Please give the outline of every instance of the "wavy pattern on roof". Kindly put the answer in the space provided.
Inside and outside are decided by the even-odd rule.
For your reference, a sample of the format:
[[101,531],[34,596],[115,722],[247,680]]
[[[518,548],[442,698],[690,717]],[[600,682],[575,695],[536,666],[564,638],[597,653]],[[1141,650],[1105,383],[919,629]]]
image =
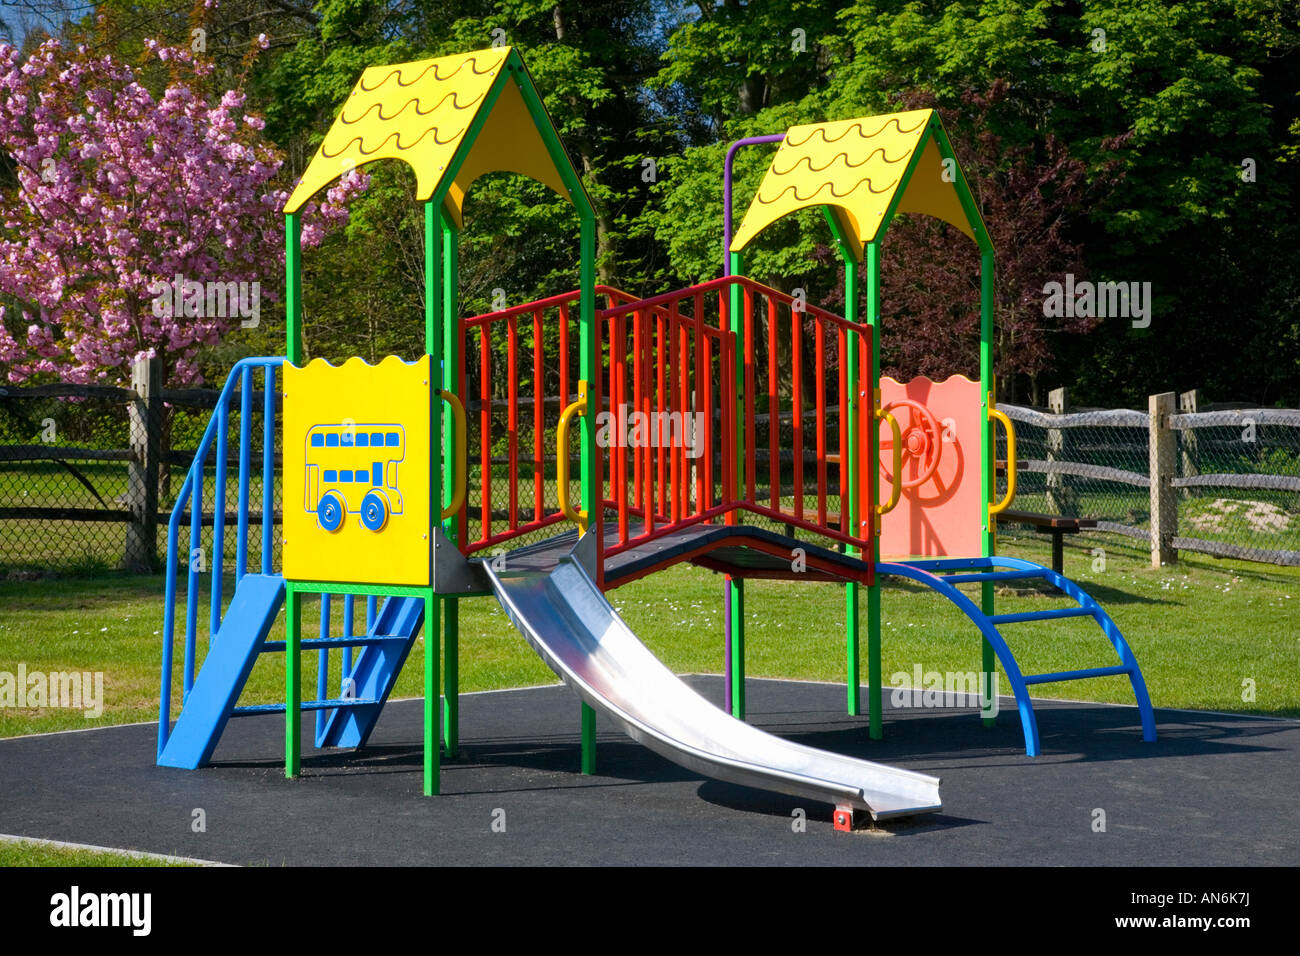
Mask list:
[[284,208],[287,213],[297,211],[309,198],[350,169],[384,158],[400,159],[414,168],[417,179],[416,199],[430,199],[488,95],[511,50],[508,46],[408,63],[373,67],[364,71]]
[[896,204],[897,211],[924,212],[948,221],[973,237],[973,233],[950,177],[944,180],[939,155],[932,137],[925,136],[932,122],[937,123],[935,112],[929,109],[793,127],[788,130],[731,244],[731,251],[742,251],[757,234],[783,216],[803,208],[828,206],[858,249],[875,238],[901,187],[906,191]]

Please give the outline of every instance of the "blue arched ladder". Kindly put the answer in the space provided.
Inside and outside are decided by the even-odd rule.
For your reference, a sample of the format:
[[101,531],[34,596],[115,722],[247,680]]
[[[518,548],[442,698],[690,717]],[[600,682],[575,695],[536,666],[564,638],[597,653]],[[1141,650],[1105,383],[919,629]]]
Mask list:
[[[1129,677],[1140,716],[1144,741],[1156,740],[1154,713],[1139,665],[1118,627],[1101,606],[1075,583],[1057,572],[1032,562],[1014,558],[996,557],[922,559],[876,565],[877,574],[903,577],[924,584],[947,598],[972,620],[995,651],[1014,693],[1023,729],[1027,756],[1038,756],[1040,749],[1038,729],[1028,692],[1029,685],[1121,675]],[[999,626],[1034,621],[1061,619],[1073,617],[1091,617],[1100,627],[1121,660],[1119,665],[1024,676],[999,630]],[[957,588],[957,584],[1032,579],[1043,579],[1077,603],[1075,607],[1018,613],[985,615],[979,606]]]

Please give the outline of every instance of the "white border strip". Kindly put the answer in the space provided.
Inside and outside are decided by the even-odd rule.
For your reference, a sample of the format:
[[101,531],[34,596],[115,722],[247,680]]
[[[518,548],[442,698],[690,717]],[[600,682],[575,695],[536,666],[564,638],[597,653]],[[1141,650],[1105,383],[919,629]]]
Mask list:
[[114,854],[136,859],[154,860],[159,862],[192,864],[207,867],[234,867],[235,865],[215,861],[161,854],[126,849],[76,843],[40,838],[7,834],[0,834],[0,843],[22,844],[28,843],[64,849]]

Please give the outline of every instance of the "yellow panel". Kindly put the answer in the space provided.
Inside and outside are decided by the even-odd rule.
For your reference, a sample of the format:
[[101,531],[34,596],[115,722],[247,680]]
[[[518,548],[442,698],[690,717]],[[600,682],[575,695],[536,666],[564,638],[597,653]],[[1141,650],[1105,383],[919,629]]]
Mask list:
[[946,181],[940,151],[935,140],[932,136],[927,142],[915,166],[907,187],[897,209],[897,213],[918,213],[933,216],[953,225],[973,240],[975,236],[958,196],[953,178],[956,174],[955,168]]
[[367,68],[286,204],[284,212],[295,212],[315,193],[350,169],[384,158],[399,159],[411,165],[417,176],[417,200],[430,199],[510,52],[509,46],[402,64]]
[[508,171],[527,176],[549,187],[562,197],[570,198],[564,181],[551,159],[543,139],[532,119],[516,82],[509,82],[502,90],[448,193],[448,210],[459,227],[462,223],[464,196],[476,179],[489,172]]
[[793,127],[788,131],[732,243],[731,251],[740,251],[765,227],[797,209],[827,205],[841,209],[841,221],[851,229],[850,237],[858,246],[874,239],[885,214],[907,170],[914,151],[934,111],[920,110],[872,117]]
[[352,357],[338,368],[318,358],[302,368],[283,365],[283,570],[288,580],[427,586],[430,582],[431,481],[429,357],[410,364],[390,355],[374,367]]

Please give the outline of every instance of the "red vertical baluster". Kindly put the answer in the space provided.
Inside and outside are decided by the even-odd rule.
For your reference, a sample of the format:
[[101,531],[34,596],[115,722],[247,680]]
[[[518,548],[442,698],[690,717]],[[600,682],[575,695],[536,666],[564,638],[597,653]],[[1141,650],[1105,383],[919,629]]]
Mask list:
[[540,522],[544,513],[544,461],[543,448],[545,391],[543,377],[544,372],[543,351],[542,320],[541,310],[535,310],[533,320],[533,342],[534,412],[533,419],[534,441],[534,520]]
[[517,329],[516,315],[512,313],[507,319],[508,341],[507,345],[508,403],[508,449],[509,527],[512,531],[518,528],[518,408]]
[[773,510],[779,510],[780,504],[779,411],[777,362],[778,356],[778,327],[776,302],[767,296],[768,310],[768,379],[767,383],[769,424],[769,463],[770,505]]
[[842,326],[838,326],[838,426],[839,482],[840,510],[840,530],[846,534],[852,534],[849,519],[850,504],[849,477],[849,421],[848,417],[850,385],[847,378],[847,362],[846,329]]
[[712,506],[715,475],[713,467],[713,435],[712,431],[713,409],[713,395],[712,382],[713,360],[712,350],[713,340],[707,329],[702,326],[698,332],[703,343],[703,360],[701,369],[696,375],[702,375],[702,404],[705,416],[704,470],[703,495],[701,499],[701,510],[706,510]]
[[491,437],[491,349],[488,323],[484,322],[480,327],[480,430],[481,508],[481,541],[491,537],[491,500],[492,496]]
[[826,488],[827,480],[826,449],[825,356],[823,323],[819,319],[815,319],[815,346],[816,420],[817,478],[817,517],[819,526],[826,527]]
[[694,422],[704,422],[704,436],[694,435],[695,445],[692,449],[693,454],[699,454],[699,441],[704,440],[704,455],[695,459],[696,487],[696,513],[702,512],[706,507],[705,481],[709,471],[709,438],[711,431],[711,412],[704,393],[709,376],[709,368],[705,360],[706,337],[704,333],[705,325],[703,313],[703,294],[696,292],[693,297],[695,348],[695,385],[693,399]]
[[795,310],[792,303],[791,312],[791,338],[793,437],[793,451],[794,473],[793,482],[794,504],[794,517],[803,518],[803,500],[804,496],[803,473],[803,427],[801,403],[802,379],[802,359],[801,348],[803,312]]
[[860,480],[857,513],[859,519],[857,533],[864,543],[864,557],[870,562],[872,553],[866,545],[874,527],[874,507],[872,495],[873,479],[870,468],[866,467],[870,445],[870,429],[873,423],[872,397],[870,393],[870,362],[866,339],[859,332],[858,395],[858,412],[859,428],[857,460],[863,464],[859,469]]
[[745,445],[745,473],[746,477],[745,500],[751,504],[756,502],[756,430],[755,413],[756,405],[754,392],[755,386],[755,358],[753,304],[752,290],[745,285],[743,331],[745,348],[744,359],[744,418],[746,434]]
[[[632,313],[632,377],[633,409],[637,412],[642,412],[643,392],[643,332],[642,327],[643,311],[637,310]],[[643,467],[642,443],[648,447],[647,436],[635,432],[632,449],[633,469],[633,480],[632,503],[634,508],[642,504],[646,477]]]
[[611,370],[615,377],[616,391],[611,398],[611,409],[614,413],[615,445],[617,449],[615,469],[616,480],[612,489],[616,498],[618,511],[618,544],[625,544],[628,538],[628,504],[629,492],[627,475],[626,438],[626,422],[625,418],[627,365],[626,334],[623,313],[618,313],[613,320],[613,349],[611,357]]
[[[469,456],[470,452],[469,437],[470,419],[466,416],[465,434],[459,437],[465,444],[465,471],[466,493],[463,497],[458,514],[460,535],[459,548],[463,553],[468,553],[470,541],[468,514],[468,506]],[[468,349],[468,338],[464,319],[459,319],[460,353],[462,357],[457,380],[458,384],[458,394],[463,402],[469,402],[468,390],[467,367],[469,362]]]
[[[569,311],[567,303],[562,303],[559,308],[560,321],[559,330],[559,409],[560,415],[570,403],[569,380]],[[556,448],[558,476],[558,455],[567,453],[567,449]],[[558,484],[556,501],[558,510]]]
[[659,515],[667,515],[665,455],[671,452],[665,448],[665,442],[669,437],[664,428],[667,397],[665,393],[666,378],[671,381],[671,377],[666,368],[669,359],[665,317],[662,309],[656,309],[657,343],[656,367],[657,387],[657,417],[658,446],[656,454],[658,502],[657,506]]
[[641,408],[646,428],[644,438],[642,476],[643,481],[642,498],[644,532],[648,534],[654,531],[655,500],[654,495],[655,488],[654,477],[656,448],[659,444],[654,431],[657,420],[654,415],[654,406],[653,327],[647,327],[651,317],[643,309],[638,315],[642,345],[637,357],[640,365],[639,378],[641,385]]
[[677,314],[678,303],[674,301],[674,317],[678,327],[678,359],[679,381],[678,408],[682,433],[676,449],[676,456],[678,463],[678,479],[675,483],[675,488],[680,500],[678,511],[679,519],[685,519],[691,514],[689,486],[691,481],[690,460],[686,456],[685,442],[689,436],[687,430],[690,424],[690,332],[688,319]]

